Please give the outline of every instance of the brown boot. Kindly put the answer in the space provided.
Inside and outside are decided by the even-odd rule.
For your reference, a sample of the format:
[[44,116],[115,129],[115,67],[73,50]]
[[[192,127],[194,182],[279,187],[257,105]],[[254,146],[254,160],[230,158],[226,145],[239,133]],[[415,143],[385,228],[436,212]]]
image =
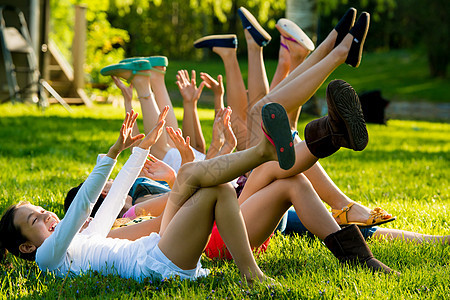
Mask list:
[[327,92],[328,116],[310,122],[305,128],[305,141],[311,153],[318,158],[322,158],[331,155],[341,147],[352,149],[356,151],[360,151],[364,149],[368,142],[368,134],[358,96],[352,87],[346,82],[342,80],[334,80],[327,86]]
[[360,264],[367,267],[373,271],[380,271],[388,274],[392,272],[397,275],[401,275],[376,259],[374,257],[363,237],[359,229],[356,225],[350,225],[328,236],[324,240],[324,242],[327,247],[338,259],[341,263]]

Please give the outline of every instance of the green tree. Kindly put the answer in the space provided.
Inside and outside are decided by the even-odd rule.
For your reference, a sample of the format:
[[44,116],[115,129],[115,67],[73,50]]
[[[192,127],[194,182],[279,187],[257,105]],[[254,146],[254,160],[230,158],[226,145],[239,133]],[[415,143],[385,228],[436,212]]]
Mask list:
[[370,37],[366,42],[366,49],[371,50],[405,48],[412,48],[423,52],[427,56],[431,77],[446,77],[449,62],[450,38],[449,32],[450,26],[448,15],[450,11],[450,1],[446,0],[317,0],[319,12],[322,16],[319,37],[323,38],[327,32],[338,20],[348,7],[353,6],[360,10],[365,10],[371,13]]

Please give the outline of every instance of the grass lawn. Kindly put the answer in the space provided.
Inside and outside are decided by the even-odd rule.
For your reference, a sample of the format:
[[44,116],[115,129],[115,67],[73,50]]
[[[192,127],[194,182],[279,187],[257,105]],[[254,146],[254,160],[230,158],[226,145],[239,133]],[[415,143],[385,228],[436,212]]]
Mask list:
[[[0,299],[23,298],[27,299],[86,298],[168,298],[204,299],[281,298],[371,299],[438,298],[450,298],[450,245],[416,245],[399,242],[369,242],[374,253],[381,261],[404,274],[399,278],[378,274],[373,274],[362,268],[341,266],[328,250],[318,240],[301,237],[275,236],[265,254],[258,257],[258,263],[266,274],[275,278],[282,284],[283,288],[268,288],[257,286],[251,289],[243,288],[239,283],[239,274],[233,262],[217,262],[202,258],[203,265],[210,268],[213,276],[193,281],[171,280],[141,283],[112,276],[103,277],[92,272],[78,277],[61,279],[39,271],[35,264],[18,260],[10,255],[5,263],[0,265]],[[449,234],[450,200],[449,196],[450,160],[450,124],[440,123],[390,120],[387,126],[368,124],[370,141],[366,150],[357,153],[343,148],[330,158],[322,159],[321,163],[338,186],[353,199],[370,207],[381,206],[399,218],[385,226],[389,227],[440,235]],[[0,106],[0,211],[23,199],[51,210],[63,218],[63,200],[68,189],[85,179],[94,166],[97,153],[105,153],[116,138],[123,116],[123,109],[105,105],[92,108],[75,107],[72,115],[56,104],[43,113],[32,106],[6,104]],[[211,109],[200,109],[204,133],[211,132],[213,113]],[[116,175],[128,156],[128,152],[121,155],[112,176]],[[304,117],[298,127],[302,131],[309,118]],[[176,108],[177,117],[181,118],[181,109]]]

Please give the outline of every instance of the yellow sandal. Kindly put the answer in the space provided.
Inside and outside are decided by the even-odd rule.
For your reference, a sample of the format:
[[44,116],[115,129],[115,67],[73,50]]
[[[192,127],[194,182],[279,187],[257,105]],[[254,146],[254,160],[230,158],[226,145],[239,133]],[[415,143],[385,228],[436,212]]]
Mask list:
[[339,218],[341,222],[339,226],[346,226],[354,224],[360,227],[369,227],[384,224],[388,222],[394,221],[397,217],[393,217],[385,219],[384,216],[389,215],[386,211],[378,207],[377,207],[370,211],[370,216],[366,222],[367,223],[357,222],[349,222],[347,218],[347,213],[351,208],[354,204],[354,201],[341,209],[332,209],[332,213],[334,218],[340,217]]

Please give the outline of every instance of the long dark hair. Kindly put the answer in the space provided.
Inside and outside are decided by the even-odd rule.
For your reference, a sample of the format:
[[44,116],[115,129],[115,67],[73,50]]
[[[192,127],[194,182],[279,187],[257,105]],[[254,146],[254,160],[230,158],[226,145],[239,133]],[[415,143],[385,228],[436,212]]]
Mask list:
[[23,205],[28,204],[25,200],[15,205],[10,206],[5,212],[2,216],[0,223],[0,262],[6,257],[7,251],[18,257],[31,261],[35,261],[36,250],[31,253],[23,253],[19,251],[19,246],[27,241],[20,231],[21,230],[14,225],[14,216],[17,208]]

